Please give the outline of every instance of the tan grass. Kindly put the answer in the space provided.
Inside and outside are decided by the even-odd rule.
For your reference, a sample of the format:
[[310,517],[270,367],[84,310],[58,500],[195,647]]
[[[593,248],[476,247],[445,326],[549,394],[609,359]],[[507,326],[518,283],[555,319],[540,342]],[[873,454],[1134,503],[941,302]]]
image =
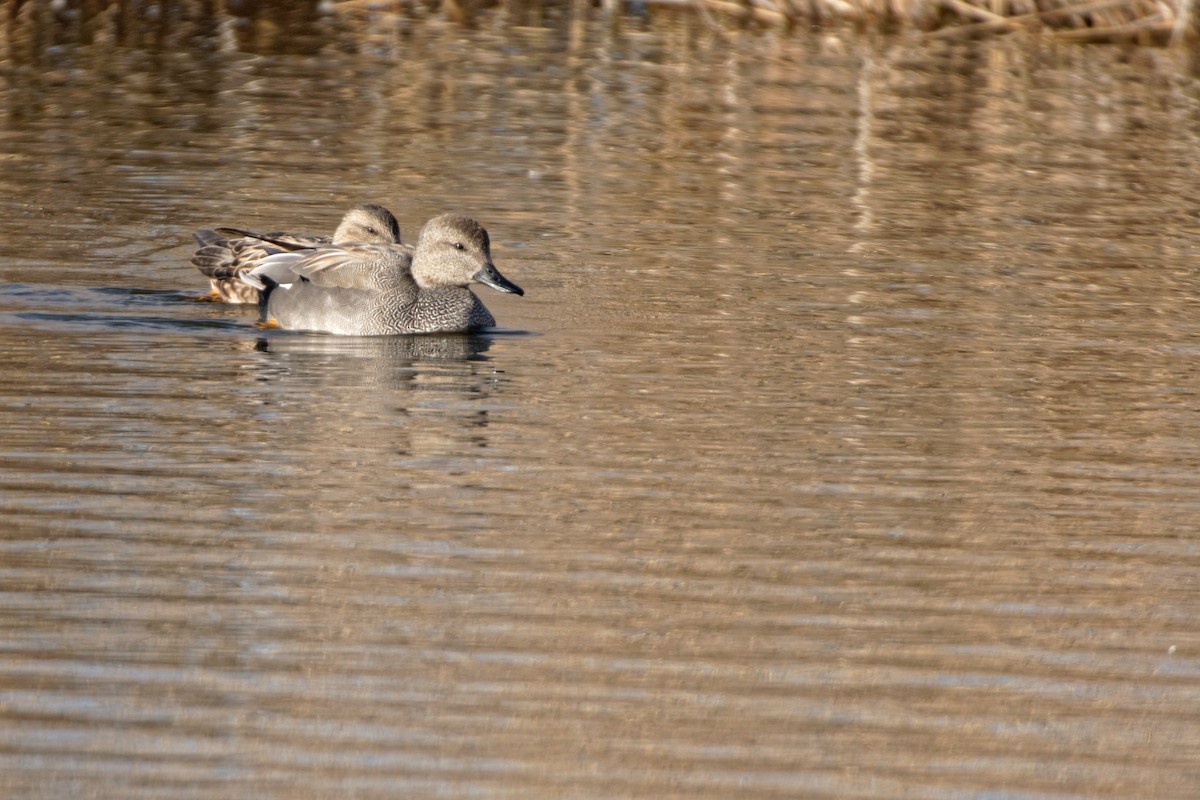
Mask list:
[[[286,7],[288,14],[305,5],[312,14],[319,8],[344,16],[392,14],[421,21],[434,16],[471,26],[479,13],[528,11],[556,5],[568,7],[571,15],[605,14],[617,17],[636,1],[655,9],[697,14],[711,25],[757,25],[783,28],[848,23],[867,29],[916,28],[931,37],[957,39],[984,37],[1020,31],[1056,39],[1085,42],[1129,42],[1174,46],[1196,37],[1194,0],[931,0],[293,0],[262,0],[257,16],[268,19]],[[142,4],[128,0],[0,0],[0,60],[15,39],[12,31],[22,28],[45,34],[49,29],[69,27],[89,36],[110,28],[118,33],[136,29]],[[171,6],[173,16],[196,20],[225,15],[226,0],[179,0]]]
[[1148,44],[1169,44],[1182,42],[1195,35],[1192,8],[1194,0],[1092,0],[1080,3],[1075,0],[647,0],[649,5],[696,9],[714,17],[784,26],[841,21],[870,26],[917,27],[938,38],[963,38],[982,37],[1017,31],[1034,31],[1048,37],[1076,41],[1099,42],[1129,41]]

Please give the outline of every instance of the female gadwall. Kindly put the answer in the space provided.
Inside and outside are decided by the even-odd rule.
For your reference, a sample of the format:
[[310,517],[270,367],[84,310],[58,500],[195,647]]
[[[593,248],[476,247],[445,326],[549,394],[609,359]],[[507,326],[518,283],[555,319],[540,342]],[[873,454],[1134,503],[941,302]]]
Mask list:
[[400,244],[399,223],[388,209],[376,204],[359,204],[347,212],[332,237],[276,232],[261,235],[233,228],[207,229],[197,231],[194,236],[200,246],[190,261],[211,280],[210,299],[232,303],[257,303],[258,291],[238,279],[236,275],[256,268],[266,256],[281,252],[289,245],[313,247],[333,243],[355,243]]
[[502,276],[492,262],[488,234],[478,222],[463,216],[444,214],[425,223],[415,247],[389,244],[353,244],[294,251],[268,256],[260,266],[239,276],[244,282],[260,290],[264,320],[273,319],[281,328],[349,335],[372,335],[468,332],[494,327],[496,320],[466,285],[475,280],[505,293],[525,294],[521,288]]

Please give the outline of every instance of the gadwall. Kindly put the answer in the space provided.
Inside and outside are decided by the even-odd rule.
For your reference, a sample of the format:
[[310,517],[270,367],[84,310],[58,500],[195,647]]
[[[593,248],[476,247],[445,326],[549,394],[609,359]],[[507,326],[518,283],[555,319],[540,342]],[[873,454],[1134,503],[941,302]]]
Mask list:
[[389,210],[378,204],[360,204],[348,210],[332,237],[279,232],[256,234],[234,228],[204,229],[192,234],[200,246],[190,261],[211,280],[210,299],[232,303],[258,303],[258,290],[238,279],[238,274],[254,269],[269,255],[281,252],[289,246],[319,246],[334,243],[355,243],[400,244],[399,223]]
[[266,257],[261,266],[239,275],[244,282],[260,291],[264,322],[272,320],[281,328],[360,336],[399,334],[468,332],[494,327],[496,319],[466,286],[474,280],[501,291],[523,295],[523,289],[501,275],[491,260],[488,232],[477,222],[463,216],[444,214],[425,223],[416,246],[390,244],[351,244],[280,253]]

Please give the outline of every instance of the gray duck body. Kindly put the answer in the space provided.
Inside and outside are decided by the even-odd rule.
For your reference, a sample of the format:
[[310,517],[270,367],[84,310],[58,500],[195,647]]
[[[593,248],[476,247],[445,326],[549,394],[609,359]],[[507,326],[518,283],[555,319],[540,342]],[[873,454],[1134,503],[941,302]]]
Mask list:
[[239,276],[258,267],[266,257],[286,251],[290,247],[317,247],[328,244],[359,242],[400,244],[401,236],[398,222],[389,210],[379,204],[361,204],[349,209],[332,236],[275,232],[260,234],[234,229],[203,229],[192,234],[200,246],[192,257],[191,263],[210,279],[212,297],[228,303],[247,304],[258,302],[258,290],[241,280]]
[[475,280],[503,292],[523,294],[521,288],[502,276],[492,262],[488,234],[475,220],[447,213],[429,221],[422,230],[416,246],[397,244],[348,244],[271,255],[241,279],[261,290],[264,317],[274,320],[281,328],[360,336],[406,334],[472,332],[495,326],[495,318],[466,285]]

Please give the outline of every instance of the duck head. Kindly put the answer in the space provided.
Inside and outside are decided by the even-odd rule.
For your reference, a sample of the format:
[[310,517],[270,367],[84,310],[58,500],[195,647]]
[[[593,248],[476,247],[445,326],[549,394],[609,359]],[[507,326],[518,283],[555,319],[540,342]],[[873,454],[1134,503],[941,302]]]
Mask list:
[[479,223],[468,217],[451,214],[443,214],[430,220],[422,229],[413,258],[412,276],[421,288],[432,288],[453,286],[464,287],[474,280],[502,292],[524,295],[524,290],[501,274],[492,261],[488,233]]

